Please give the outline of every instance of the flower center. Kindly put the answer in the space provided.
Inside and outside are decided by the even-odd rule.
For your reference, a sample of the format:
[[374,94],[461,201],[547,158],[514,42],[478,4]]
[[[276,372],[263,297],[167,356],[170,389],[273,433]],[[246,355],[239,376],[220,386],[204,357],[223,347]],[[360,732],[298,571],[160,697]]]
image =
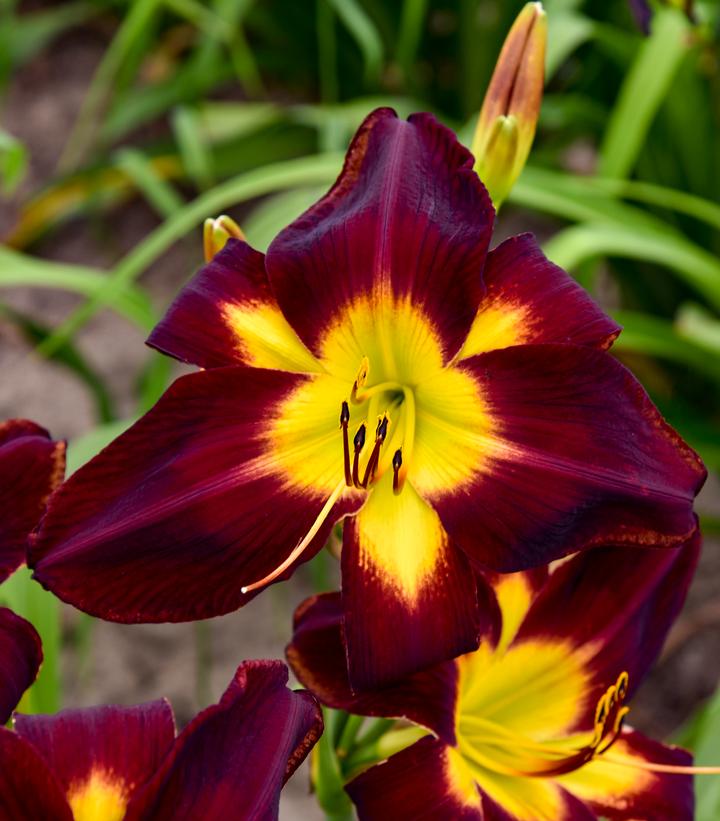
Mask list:
[[[415,436],[415,397],[411,388],[399,382],[387,381],[366,388],[369,372],[369,360],[364,356],[351,390],[350,401],[356,405],[368,404],[367,417],[356,429],[353,438],[353,455],[351,468],[349,437],[350,410],[347,400],[341,403],[340,426],[342,430],[345,486],[364,490],[372,486],[390,466],[393,470],[393,490],[397,495],[402,491],[411,459]],[[368,427],[375,416],[377,416],[374,445],[361,472],[361,462],[366,441]],[[391,414],[398,417],[397,433],[392,436],[381,460],[381,452],[386,441],[391,421]],[[382,407],[382,414],[376,415]]]
[[497,723],[473,714],[463,714],[462,719],[462,729],[458,739],[460,751],[470,766],[490,770],[502,775],[518,777],[555,777],[577,770],[594,758],[603,754],[612,746],[620,735],[625,717],[630,709],[624,705],[628,683],[628,673],[622,672],[614,685],[608,688],[599,700],[596,708],[593,734],[588,742],[578,747],[574,738],[546,741],[539,741],[503,727]]

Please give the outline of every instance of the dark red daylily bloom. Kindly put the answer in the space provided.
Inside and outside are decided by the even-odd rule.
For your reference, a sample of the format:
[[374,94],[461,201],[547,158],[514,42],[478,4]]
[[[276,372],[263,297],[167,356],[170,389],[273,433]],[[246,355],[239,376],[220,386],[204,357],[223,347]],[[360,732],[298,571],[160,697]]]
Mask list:
[[220,702],[202,711],[176,738],[172,709],[163,700],[132,707],[107,706],[78,710],[67,710],[55,715],[15,715],[14,730],[0,729],[0,819],[11,821],[189,821],[196,819],[240,818],[246,821],[277,818],[280,791],[322,732],[322,717],[316,702],[308,692],[293,692],[286,687],[288,669],[281,662],[255,661],[242,663]]
[[297,609],[294,639],[287,656],[298,678],[325,703],[357,714],[402,718],[418,726],[413,743],[350,781],[347,787],[362,821],[422,819],[482,819],[494,821],[577,821],[585,819],[692,821],[693,794],[689,753],[662,745],[623,727],[629,699],[646,674],[682,604],[697,561],[700,538],[696,535],[683,547],[671,550],[596,548],[569,559],[543,579],[542,574],[509,574],[492,579],[500,614],[497,629],[486,636],[476,652],[436,666],[380,691],[354,694],[346,672],[342,601],[337,593],[314,597]]
[[0,726],[7,722],[26,689],[32,684],[37,676],[43,658],[40,638],[31,624],[8,609],[0,606]]
[[65,443],[51,440],[48,432],[30,420],[14,419],[0,424],[0,538],[0,583],[26,561],[27,536],[38,523],[49,495],[63,479],[65,467]]
[[246,604],[263,586],[287,576],[321,549],[334,523],[346,516],[342,557],[343,594],[350,674],[355,688],[370,688],[476,648],[489,614],[479,612],[471,565],[509,573],[600,543],[677,545],[695,528],[690,506],[706,475],[699,459],[664,422],[633,375],[605,352],[620,330],[566,273],[547,261],[530,235],[512,238],[488,253],[494,213],[468,153],[431,115],[415,115],[405,122],[385,108],[368,116],[352,143],[341,176],[327,195],[275,238],[265,257],[234,238],[185,288],[148,341],[153,347],[205,369],[179,379],[147,415],[76,474],[54,496],[30,554],[36,578],[59,597],[96,616],[125,622],[190,620],[218,615]]

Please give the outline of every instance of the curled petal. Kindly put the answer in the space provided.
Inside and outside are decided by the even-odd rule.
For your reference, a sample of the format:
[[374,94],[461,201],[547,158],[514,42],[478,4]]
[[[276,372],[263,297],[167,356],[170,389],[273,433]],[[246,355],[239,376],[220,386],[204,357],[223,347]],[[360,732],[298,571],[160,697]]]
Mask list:
[[355,693],[351,688],[347,669],[345,644],[343,636],[343,607],[340,593],[329,593],[310,598],[298,607],[295,614],[293,639],[286,649],[287,658],[298,680],[326,705],[361,715],[406,719],[427,728],[448,743],[455,742],[455,714],[457,690],[457,670],[454,662],[446,662],[412,675],[398,683],[373,691]]
[[239,818],[255,821],[277,818],[280,791],[282,786],[304,759],[322,731],[322,717],[318,705],[308,693],[291,691],[287,687],[287,668],[281,662],[253,661],[243,663],[219,703],[208,708],[197,716],[179,736],[171,753],[151,782],[137,796],[128,809],[126,821],[190,821],[201,818]]
[[236,364],[298,372],[316,372],[322,368],[298,338],[283,316],[270,290],[265,270],[264,256],[242,241],[232,239],[182,290],[147,340],[149,345],[182,361],[192,363],[206,369]]
[[65,468],[65,443],[52,441],[46,430],[28,420],[14,419],[0,425],[0,498],[2,502],[2,515],[0,519],[0,582],[25,562],[28,535],[38,523],[50,494],[62,480]]
[[[410,305],[427,316],[439,335],[445,361],[458,351],[472,322],[482,294],[481,275],[495,214],[486,192],[472,169],[473,158],[459,143],[451,131],[426,114],[413,115],[407,122],[399,119],[391,109],[379,109],[369,115],[356,134],[337,182],[326,196],[277,236],[268,250],[266,262],[271,285],[285,316],[311,351],[322,357],[324,340],[341,315],[345,317],[352,306],[364,300]],[[380,309],[375,318],[391,334],[392,317],[383,317]],[[346,329],[349,342],[357,335],[352,326]],[[352,324],[352,317],[343,321]],[[352,365],[357,369],[359,358]]]
[[0,725],[5,724],[25,691],[35,680],[43,657],[40,638],[33,626],[7,608],[0,608]]

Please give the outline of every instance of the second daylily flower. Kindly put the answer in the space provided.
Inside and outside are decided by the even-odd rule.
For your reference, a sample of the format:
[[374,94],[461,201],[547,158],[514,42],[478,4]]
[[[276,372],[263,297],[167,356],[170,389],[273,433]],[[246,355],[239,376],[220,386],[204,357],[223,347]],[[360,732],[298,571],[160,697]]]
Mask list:
[[565,273],[547,261],[530,235],[513,238],[487,253],[495,214],[468,152],[429,114],[400,120],[387,108],[368,116],[352,143],[341,176],[327,195],[273,240],[266,257],[234,239],[187,285],[149,340],[152,346],[205,370],[180,378],[146,416],[72,477],[54,497],[29,555],[36,579],[63,599],[99,617],[130,622],[199,619],[231,611],[320,551],[334,523],[346,516],[342,555],[343,595],[350,675],[355,688],[371,687],[475,648],[487,617],[478,607],[472,564],[505,572],[529,568],[597,543],[675,545],[695,528],[691,505],[705,475],[698,457],[669,429],[632,375],[605,352],[620,330]]
[[[345,665],[341,602],[337,593],[317,596],[300,606],[288,658],[300,680],[326,704],[363,715],[405,718],[414,726],[391,731],[376,747],[384,760],[351,779],[347,787],[362,821],[415,819],[481,821],[565,821],[649,819],[653,821],[692,821],[693,811],[691,756],[682,750],[660,744],[624,726],[630,697],[644,678],[682,604],[697,561],[699,537],[681,548],[664,551],[599,548],[574,556],[548,576],[542,572],[504,575],[493,580],[500,616],[476,652],[416,674],[388,688],[358,695],[352,692]],[[354,758],[367,762],[371,752],[360,749]],[[481,579],[480,590],[493,597]]]

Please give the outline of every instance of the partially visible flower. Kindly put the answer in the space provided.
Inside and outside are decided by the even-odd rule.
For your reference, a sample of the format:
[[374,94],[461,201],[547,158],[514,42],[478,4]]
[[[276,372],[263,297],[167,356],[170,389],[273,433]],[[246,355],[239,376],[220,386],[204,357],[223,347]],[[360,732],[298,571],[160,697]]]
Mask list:
[[541,2],[528,2],[518,16],[505,41],[485,96],[470,151],[475,155],[475,169],[488,190],[496,209],[505,200],[525,165],[534,137],[543,93],[545,56],[547,36],[547,21]]
[[203,226],[203,244],[205,261],[210,262],[216,254],[222,250],[230,238],[244,240],[245,236],[241,229],[233,219],[225,214],[219,217],[206,219]]
[[279,661],[252,661],[243,663],[219,703],[201,712],[176,738],[172,707],[163,700],[132,707],[109,706],[64,711],[54,715],[14,715],[14,731],[0,728],[0,818],[15,821],[185,821],[232,818],[262,821],[277,818],[281,787],[301,763],[323,730],[321,713],[313,697],[306,692],[293,692],[286,687],[288,669]]
[[48,432],[31,421],[20,419],[13,419],[0,424],[0,583],[26,561],[27,539],[30,531],[37,525],[49,496],[63,479],[65,467],[65,442],[51,440]]
[[178,379],[146,415],[69,479],[53,497],[29,551],[35,579],[65,601],[102,618],[128,622],[194,620],[233,611],[322,549],[334,524],[343,518],[342,577],[350,674],[357,689],[372,688],[476,648],[487,616],[478,606],[472,565],[504,572],[522,570],[601,543],[676,546],[696,528],[691,504],[706,475],[699,457],[668,427],[636,379],[607,352],[620,329],[565,272],[547,260],[531,235],[515,236],[488,252],[494,213],[468,153],[449,130],[425,113],[403,121],[387,108],[369,115],[352,142],[339,180],[323,198],[275,238],[265,256],[233,239],[183,290],[148,340],[153,347],[204,369]]
[[[42,659],[42,650],[39,636],[31,624],[8,609],[0,606],[0,727],[7,722],[26,689],[32,684],[37,676]],[[0,806],[3,801],[0,796]]]
[[665,746],[624,727],[628,701],[644,678],[684,600],[697,561],[700,539],[696,534],[682,549],[657,551],[600,548],[572,557],[544,578],[542,572],[501,575],[492,580],[500,613],[495,634],[485,638],[478,651],[419,673],[384,690],[354,695],[345,671],[341,605],[337,593],[311,598],[297,610],[294,639],[287,656],[298,678],[326,704],[363,715],[403,718],[417,726],[417,732],[400,729],[383,738],[383,750],[393,748],[393,733],[404,740],[405,748],[351,780],[347,787],[362,821],[389,819],[541,821],[576,821],[595,818],[691,821],[693,808],[691,756],[678,748]]

